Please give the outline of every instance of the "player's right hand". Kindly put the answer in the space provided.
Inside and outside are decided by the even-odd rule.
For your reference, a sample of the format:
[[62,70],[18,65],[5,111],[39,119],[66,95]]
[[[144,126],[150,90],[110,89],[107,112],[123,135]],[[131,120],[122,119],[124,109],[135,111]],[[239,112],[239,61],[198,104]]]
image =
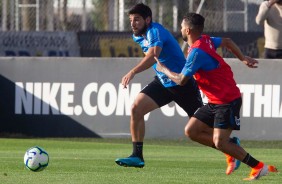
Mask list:
[[127,89],[127,86],[132,79],[133,79],[135,75],[134,71],[130,70],[132,71],[130,71],[124,76],[123,77],[121,83],[125,89],[126,87]]

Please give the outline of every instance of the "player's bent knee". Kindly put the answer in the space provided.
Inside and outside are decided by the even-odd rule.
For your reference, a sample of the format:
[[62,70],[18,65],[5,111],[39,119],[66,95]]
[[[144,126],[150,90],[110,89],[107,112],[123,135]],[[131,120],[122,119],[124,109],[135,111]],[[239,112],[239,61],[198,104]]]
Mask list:
[[189,137],[189,133],[186,128],[185,126],[184,131],[184,133],[186,137]]
[[189,137],[189,129],[188,124],[187,124],[184,129],[185,136]]
[[196,131],[193,131],[193,128],[187,125],[186,124],[184,131],[185,135],[190,138],[190,139],[195,140],[195,139],[197,135]]
[[131,107],[131,116],[135,116],[136,117],[141,115],[140,109],[139,108],[137,104],[133,104]]
[[143,118],[146,113],[145,114],[142,108],[140,108],[140,106],[138,104],[134,103],[133,104],[131,107],[131,116],[135,119],[139,119]]

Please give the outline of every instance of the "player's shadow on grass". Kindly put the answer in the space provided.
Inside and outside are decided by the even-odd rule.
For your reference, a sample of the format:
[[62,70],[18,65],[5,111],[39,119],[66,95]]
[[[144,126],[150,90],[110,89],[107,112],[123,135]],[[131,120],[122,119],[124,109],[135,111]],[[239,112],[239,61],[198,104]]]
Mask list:
[[[0,87],[1,85],[0,94],[0,136],[9,137],[17,136],[38,137],[93,137],[100,138],[100,136],[66,115],[39,115],[15,114],[15,83],[4,77],[0,74]],[[41,106],[44,103],[41,99]],[[33,99],[37,98],[33,96]]]

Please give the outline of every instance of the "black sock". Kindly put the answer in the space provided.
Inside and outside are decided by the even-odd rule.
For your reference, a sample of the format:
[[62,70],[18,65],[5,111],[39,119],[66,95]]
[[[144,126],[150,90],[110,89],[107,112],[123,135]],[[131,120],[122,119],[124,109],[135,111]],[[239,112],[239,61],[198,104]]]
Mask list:
[[259,161],[254,158],[253,158],[248,152],[245,158],[244,158],[242,162],[253,168],[258,165]]
[[136,156],[142,159],[140,160],[143,160],[143,142],[133,142],[133,151],[132,156]]

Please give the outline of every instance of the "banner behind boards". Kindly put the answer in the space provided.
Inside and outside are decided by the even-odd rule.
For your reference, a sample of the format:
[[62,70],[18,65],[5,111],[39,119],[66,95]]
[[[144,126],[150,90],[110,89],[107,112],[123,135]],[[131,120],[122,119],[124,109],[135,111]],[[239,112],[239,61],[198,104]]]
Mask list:
[[[136,75],[126,90],[120,85],[121,77],[140,61],[140,58],[65,58],[29,57],[6,57],[0,59],[0,110],[1,133],[11,133],[45,137],[130,137],[129,125],[131,104],[138,93],[146,84],[153,80],[154,73],[151,69]],[[243,97],[243,105],[241,111],[241,131],[236,132],[242,139],[257,140],[282,140],[282,107],[281,102],[282,62],[278,60],[260,60],[259,69],[250,69],[236,59],[228,59]],[[173,103],[172,103],[146,115],[146,138],[161,138],[176,139],[184,137],[184,127],[188,119],[183,110]]]
[[73,57],[80,56],[79,44],[78,43],[77,34],[74,32],[42,32],[44,31],[38,32],[14,32],[8,31],[10,32],[0,32],[0,56],[55,56],[60,57],[64,56],[66,57],[70,56]]

